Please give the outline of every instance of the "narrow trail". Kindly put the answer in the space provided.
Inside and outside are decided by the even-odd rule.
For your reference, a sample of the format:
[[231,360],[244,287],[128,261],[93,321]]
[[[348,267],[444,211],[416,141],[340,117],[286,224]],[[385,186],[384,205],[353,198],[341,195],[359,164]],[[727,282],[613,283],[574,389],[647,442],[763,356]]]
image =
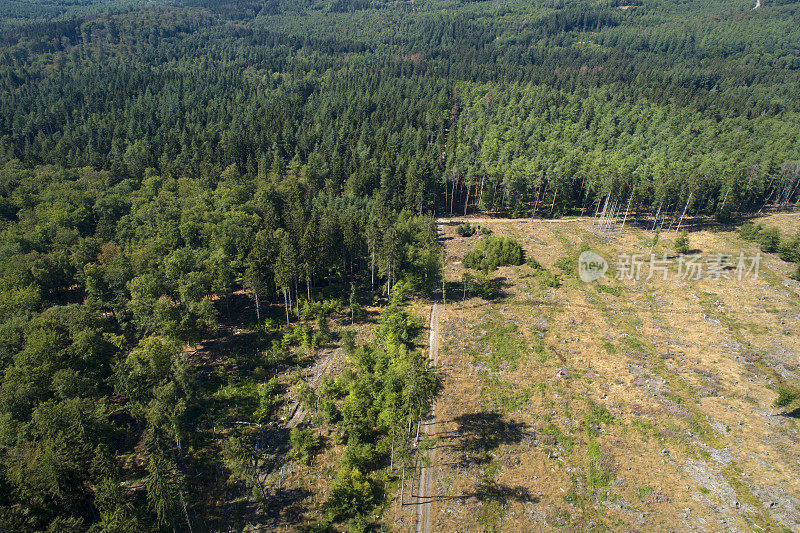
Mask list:
[[[326,375],[330,368],[343,360],[343,355],[340,351],[334,350],[326,349],[321,351],[316,363],[311,368],[307,369],[303,377],[315,392],[319,387],[323,377]],[[299,401],[294,403],[287,418],[286,426],[289,428],[296,428],[305,420],[306,412]]]
[[[415,533],[430,533],[430,516],[433,478],[432,474],[433,464],[433,450],[428,450],[420,468],[420,476],[416,498],[415,523]],[[439,315],[438,302],[434,302],[431,311],[428,347],[428,355],[431,362],[434,366],[438,363]],[[435,405],[422,421],[422,432],[429,438],[435,434]]]

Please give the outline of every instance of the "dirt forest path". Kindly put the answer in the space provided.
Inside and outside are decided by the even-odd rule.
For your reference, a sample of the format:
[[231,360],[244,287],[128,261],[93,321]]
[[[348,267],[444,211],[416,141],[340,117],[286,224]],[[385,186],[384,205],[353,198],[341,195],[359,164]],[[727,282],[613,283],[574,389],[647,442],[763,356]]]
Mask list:
[[[314,364],[303,372],[302,377],[315,392],[319,389],[323,377],[325,376],[333,369],[336,375],[336,369],[341,369],[345,363],[343,352],[339,349],[333,349],[328,348],[321,350]],[[286,424],[287,428],[295,428],[301,425],[304,421],[307,413],[300,402],[295,400],[292,406],[290,403],[290,409]]]
[[489,223],[529,222],[530,223],[555,223],[578,222],[589,220],[591,220],[591,217],[580,217],[565,219],[543,219],[535,218],[520,219],[475,217],[471,216],[463,217],[456,216],[454,217],[445,217],[436,219],[438,224],[446,224],[467,222],[480,224]]
[[[426,453],[420,468],[420,476],[416,498],[415,529],[416,533],[430,533],[430,516],[433,478],[432,474],[433,466],[433,450],[429,449]],[[428,354],[431,364],[435,366],[438,362],[439,314],[438,302],[434,302],[431,309],[428,346]],[[423,420],[423,434],[429,438],[435,435],[435,405]]]

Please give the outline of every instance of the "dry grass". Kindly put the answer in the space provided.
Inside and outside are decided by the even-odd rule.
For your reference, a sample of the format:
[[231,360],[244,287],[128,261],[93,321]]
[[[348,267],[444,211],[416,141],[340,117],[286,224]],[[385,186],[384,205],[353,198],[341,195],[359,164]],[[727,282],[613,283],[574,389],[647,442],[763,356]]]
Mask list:
[[[800,527],[800,435],[796,419],[772,409],[778,383],[800,385],[798,323],[800,319],[799,283],[786,278],[792,267],[773,255],[766,255],[759,280],[663,280],[619,281],[607,277],[599,284],[586,284],[566,275],[559,289],[541,284],[528,265],[500,268],[494,275],[503,279],[503,295],[489,303],[479,298],[448,302],[441,314],[440,363],[446,375],[445,389],[437,404],[437,443],[431,530],[454,531],[609,528],[615,530],[775,530]],[[495,234],[516,237],[530,256],[556,273],[559,257],[576,255],[584,242],[608,259],[620,253],[648,253],[650,233],[636,229],[612,235],[601,234],[589,221],[482,221]],[[741,241],[734,232],[701,231],[690,234],[690,245],[705,254],[755,252],[754,245]],[[457,237],[454,225],[443,225],[447,252],[447,280],[462,280],[461,259],[480,237]],[[788,234],[800,227],[800,217],[773,214],[764,221]],[[675,233],[664,232],[653,253],[670,253]]]

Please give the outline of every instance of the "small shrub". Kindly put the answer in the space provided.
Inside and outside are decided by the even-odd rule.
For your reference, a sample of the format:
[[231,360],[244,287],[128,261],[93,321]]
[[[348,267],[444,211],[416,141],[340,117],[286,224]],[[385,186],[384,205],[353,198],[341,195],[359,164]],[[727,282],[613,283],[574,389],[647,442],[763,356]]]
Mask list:
[[783,387],[778,387],[778,397],[774,403],[775,407],[785,407],[792,403],[797,399],[798,395],[796,391]]
[[778,252],[780,258],[785,261],[790,262],[800,262],[800,234],[798,234],[790,241],[785,241],[781,243]]
[[561,279],[559,276],[548,270],[543,270],[536,273],[537,278],[538,278],[542,285],[552,288],[558,288],[562,285]]
[[474,249],[466,254],[463,261],[465,267],[486,272],[491,272],[500,266],[521,265],[524,260],[524,253],[522,247],[516,240],[505,237],[488,236],[483,238]]
[[413,345],[414,341],[422,330],[423,325],[420,319],[416,316],[411,315],[401,308],[396,306],[391,306],[381,317],[379,330],[381,337],[386,341],[387,345],[396,346],[402,345],[409,346]]
[[530,257],[525,261],[532,269],[536,278],[538,279],[543,286],[554,288],[559,288],[561,285],[561,278],[539,263],[536,259]]
[[326,376],[322,378],[319,388],[319,393],[321,397],[336,398],[341,398],[345,396],[347,392],[347,383],[343,380],[336,379]]
[[338,300],[309,301],[301,298],[300,317],[303,321],[317,320],[321,317],[326,317],[335,312],[338,311],[341,306]]
[[279,331],[279,325],[275,321],[270,318],[265,318],[263,325],[263,332],[269,335],[273,335]]
[[657,245],[659,241],[661,228],[657,227],[655,230],[652,240],[651,245],[651,249]]
[[291,447],[290,454],[292,458],[299,461],[304,464],[309,464],[320,448],[321,442],[319,436],[314,434],[313,430],[309,429],[302,429],[293,428],[290,433],[290,437]]
[[317,397],[315,390],[305,381],[301,379],[296,385],[294,390],[295,396],[305,409],[310,409],[314,407]]
[[766,253],[771,253],[776,252],[779,248],[781,243],[780,240],[780,234],[777,228],[767,228],[758,233],[758,243],[762,251]]
[[457,228],[457,234],[462,237],[468,237],[473,236],[476,232],[476,228],[470,225],[469,222],[461,223]]
[[278,391],[278,382],[276,378],[272,378],[268,382],[261,384],[258,391],[259,399],[259,404],[254,416],[257,422],[262,424],[271,422],[275,418],[278,399],[277,393]]
[[536,272],[547,269],[533,257],[529,257],[526,259],[526,263]]
[[345,466],[338,473],[330,489],[330,496],[326,504],[327,511],[330,519],[337,521],[345,520],[365,515],[373,508],[373,492],[369,480],[364,478],[358,469]]
[[368,470],[376,466],[379,460],[380,455],[374,444],[360,441],[354,435],[350,435],[342,460],[342,464],[361,469]]
[[563,256],[556,261],[555,266],[564,272],[565,275],[571,276],[575,276],[575,261],[571,257],[567,256]]
[[356,346],[355,343],[355,331],[347,329],[343,331],[341,335],[341,346],[344,353],[348,356],[354,352]]
[[351,315],[351,320],[354,324],[356,322],[360,322],[366,317],[366,312],[364,308],[357,302],[353,302],[349,307]]
[[364,517],[361,516],[350,519],[347,523],[347,533],[365,533],[371,530],[370,526],[367,522]]
[[501,289],[501,281],[497,279],[493,279],[482,273],[475,276],[470,276],[467,280],[468,291],[471,295],[480,297],[486,300],[491,300],[499,296]]
[[756,241],[759,233],[764,227],[760,224],[757,225],[751,222],[747,222],[739,228],[738,232],[741,238],[748,241]]
[[688,237],[688,233],[686,230],[682,230],[676,239],[674,243],[674,248],[677,253],[684,254],[688,254],[690,251],[689,241]]
[[[742,225],[739,229],[739,235],[744,239],[750,241],[757,242],[764,253],[777,253],[781,259],[787,262],[800,262],[800,233],[790,240],[783,242],[778,228],[766,228],[761,224],[757,225],[749,222]],[[795,279],[800,279],[800,265],[797,272],[790,276]]]
[[341,413],[336,403],[333,399],[328,398],[321,401],[320,406],[320,412],[323,420],[328,424],[336,424],[341,418]]
[[300,308],[300,319],[305,321],[306,320],[311,320],[316,316],[318,308],[315,302],[304,300]]

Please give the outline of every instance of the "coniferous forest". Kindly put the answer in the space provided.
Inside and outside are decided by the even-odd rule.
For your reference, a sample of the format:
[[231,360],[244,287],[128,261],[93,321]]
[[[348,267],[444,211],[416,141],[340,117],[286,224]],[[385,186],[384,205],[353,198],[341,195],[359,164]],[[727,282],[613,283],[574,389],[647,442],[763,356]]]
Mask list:
[[[800,194],[800,4],[783,0],[732,0],[664,1],[371,0],[105,1],[12,0],[0,4],[0,531],[80,531],[211,530],[241,527],[229,505],[243,493],[267,510],[276,497],[276,477],[287,460],[310,462],[325,445],[316,429],[298,429],[281,438],[287,388],[347,451],[338,463],[319,528],[375,528],[393,482],[387,469],[411,453],[405,436],[431,403],[442,383],[419,349],[422,325],[408,309],[409,294],[429,294],[442,285],[435,217],[482,212],[511,217],[558,217],[594,212],[608,196],[629,204],[636,217],[680,210],[725,221],[773,207],[792,207]],[[299,368],[335,337],[348,354],[348,369],[314,391],[296,375],[289,385],[275,378],[277,368]],[[364,344],[345,327],[370,320],[369,309],[380,308],[376,337]],[[221,360],[202,357],[211,342],[236,344]]]

